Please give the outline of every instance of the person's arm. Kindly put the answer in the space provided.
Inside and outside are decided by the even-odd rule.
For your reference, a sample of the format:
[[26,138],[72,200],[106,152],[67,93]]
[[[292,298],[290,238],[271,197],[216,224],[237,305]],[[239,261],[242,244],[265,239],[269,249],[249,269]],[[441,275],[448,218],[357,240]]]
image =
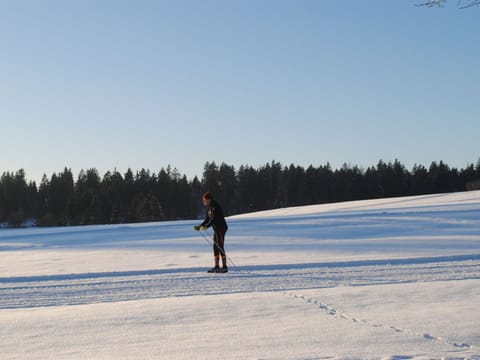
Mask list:
[[[209,217],[208,212],[207,210],[207,214],[206,217],[203,222],[199,225],[198,226],[194,226],[194,229],[198,231],[199,230],[205,230],[213,225],[212,224],[213,216],[211,220]],[[214,211],[212,208],[212,212]]]
[[207,214],[205,219],[204,220],[200,225],[200,227],[205,227],[207,228],[211,226],[211,220],[208,215],[208,211],[207,210]]
[[[215,218],[216,215],[215,208],[213,205],[210,210],[209,208],[209,211],[207,211],[207,215],[204,221],[201,225],[207,228],[209,228],[213,225]],[[211,215],[211,217],[209,217],[209,212]]]

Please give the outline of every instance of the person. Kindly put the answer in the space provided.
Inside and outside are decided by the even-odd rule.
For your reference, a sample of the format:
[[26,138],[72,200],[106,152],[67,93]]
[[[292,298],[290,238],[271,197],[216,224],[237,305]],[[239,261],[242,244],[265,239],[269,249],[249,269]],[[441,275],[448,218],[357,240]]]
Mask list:
[[[213,240],[214,267],[208,271],[212,273],[217,272],[225,273],[228,272],[226,252],[224,247],[225,237],[228,228],[222,208],[216,200],[214,200],[213,196],[210,192],[206,192],[203,196],[202,199],[204,206],[207,207],[207,212],[205,220],[199,225],[193,228],[197,231],[201,230],[204,231],[210,227],[212,227],[214,231]],[[223,267],[219,268],[220,256],[221,258]]]

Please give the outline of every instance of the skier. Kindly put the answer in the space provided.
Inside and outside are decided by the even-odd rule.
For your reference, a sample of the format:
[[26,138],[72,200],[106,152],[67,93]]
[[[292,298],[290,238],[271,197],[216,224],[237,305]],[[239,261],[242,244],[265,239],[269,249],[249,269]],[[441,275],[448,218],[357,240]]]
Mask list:
[[[222,209],[218,202],[213,199],[213,195],[209,192],[206,192],[202,198],[203,203],[207,208],[207,214],[205,220],[200,225],[193,227],[197,231],[201,230],[203,231],[212,226],[214,231],[213,244],[214,260],[215,266],[207,272],[214,273],[224,273],[228,272],[227,261],[224,245],[225,237],[228,227],[224,217],[224,214]],[[220,255],[222,259],[222,268],[219,267]]]

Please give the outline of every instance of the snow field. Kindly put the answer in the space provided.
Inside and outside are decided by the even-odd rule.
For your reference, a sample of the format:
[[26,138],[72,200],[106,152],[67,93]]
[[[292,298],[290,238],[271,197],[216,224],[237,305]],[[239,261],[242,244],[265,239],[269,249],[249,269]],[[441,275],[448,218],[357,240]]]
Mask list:
[[274,210],[229,218],[226,248],[237,266],[225,275],[204,273],[213,261],[210,246],[191,228],[197,221],[185,221],[129,225],[15,230],[0,230],[0,359],[387,359],[480,359],[480,192],[464,193],[366,201]]

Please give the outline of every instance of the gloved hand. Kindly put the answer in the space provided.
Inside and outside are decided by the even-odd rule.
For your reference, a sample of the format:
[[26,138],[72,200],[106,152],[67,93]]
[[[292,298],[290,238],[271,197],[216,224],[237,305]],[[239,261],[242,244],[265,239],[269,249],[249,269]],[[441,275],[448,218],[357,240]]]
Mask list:
[[199,226],[194,226],[194,230],[197,231],[198,231],[202,228]]
[[207,229],[207,227],[205,226],[201,226],[200,229],[202,231],[206,231]]

